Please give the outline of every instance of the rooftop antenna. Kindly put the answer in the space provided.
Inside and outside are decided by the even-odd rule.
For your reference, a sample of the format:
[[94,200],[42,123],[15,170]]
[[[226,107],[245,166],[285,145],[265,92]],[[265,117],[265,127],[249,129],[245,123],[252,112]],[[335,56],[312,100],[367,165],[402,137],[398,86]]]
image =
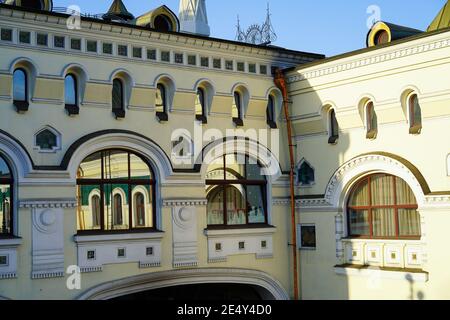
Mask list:
[[277,40],[277,36],[274,30],[271,20],[270,7],[267,3],[267,14],[266,19],[264,23],[260,25],[256,24],[251,25],[245,32],[241,28],[239,16],[238,15],[237,26],[236,40],[242,42],[259,45],[268,45]]

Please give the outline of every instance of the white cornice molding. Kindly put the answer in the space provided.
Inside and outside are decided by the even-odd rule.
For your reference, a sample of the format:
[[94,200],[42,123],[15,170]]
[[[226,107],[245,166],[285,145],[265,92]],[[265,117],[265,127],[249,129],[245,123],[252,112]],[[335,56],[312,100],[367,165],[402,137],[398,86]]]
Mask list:
[[202,206],[206,206],[207,204],[207,199],[166,199],[164,200],[163,201],[163,206],[166,207],[187,207]]
[[310,67],[306,67],[305,70],[298,70],[296,74],[288,77],[287,82],[292,83],[334,74],[372,65],[402,58],[409,57],[414,55],[428,52],[439,49],[448,48],[450,47],[450,37],[447,35],[444,39],[434,40],[436,37],[429,37],[432,39],[424,43],[418,43],[416,42],[424,39],[415,40],[411,42],[412,44],[406,47],[404,46],[399,48],[400,45],[392,46],[385,50],[383,49],[373,52],[368,57],[366,53],[357,54],[350,60],[346,57],[335,61]]
[[40,208],[75,208],[77,207],[77,203],[76,199],[54,199],[44,200],[27,199],[23,200],[19,200],[19,207],[22,208],[33,208],[31,209]]

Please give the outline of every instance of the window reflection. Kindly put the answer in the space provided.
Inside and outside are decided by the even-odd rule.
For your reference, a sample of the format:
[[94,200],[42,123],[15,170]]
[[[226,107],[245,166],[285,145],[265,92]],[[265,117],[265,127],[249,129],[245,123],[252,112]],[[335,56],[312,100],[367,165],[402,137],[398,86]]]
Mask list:
[[75,76],[71,74],[70,74],[66,76],[65,81],[65,104],[68,105],[78,105],[77,96],[77,85]]
[[13,226],[12,203],[11,203],[13,192],[13,178],[10,170],[8,165],[0,154],[0,236],[3,235],[3,236],[7,235],[9,236],[13,234]]
[[22,69],[18,69],[14,71],[13,78],[13,99],[16,101],[26,101],[28,100],[27,93],[27,77],[26,72]]

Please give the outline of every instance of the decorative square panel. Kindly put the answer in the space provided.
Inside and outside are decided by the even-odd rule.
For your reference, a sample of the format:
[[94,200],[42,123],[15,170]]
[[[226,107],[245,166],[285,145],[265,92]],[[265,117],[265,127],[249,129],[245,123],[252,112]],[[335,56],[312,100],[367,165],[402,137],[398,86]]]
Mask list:
[[147,59],[150,60],[157,60],[157,53],[156,49],[148,49],[147,52]]
[[366,248],[366,262],[368,262],[370,264],[381,264],[382,262],[382,250],[381,246],[371,245],[367,245]]
[[4,41],[12,41],[12,29],[6,29],[2,28],[1,31],[1,40]]
[[97,41],[89,40],[86,43],[86,49],[88,52],[92,52],[96,53],[97,51]]
[[20,31],[19,34],[19,42],[22,43],[27,44],[31,44],[31,33],[27,31]]
[[197,62],[197,57],[194,55],[188,55],[188,64],[194,66],[196,66]]
[[407,263],[409,266],[418,267],[422,265],[423,263],[421,255],[422,255],[422,251],[421,248],[417,247],[407,247],[406,250],[406,255]]
[[241,241],[241,243],[240,241],[238,245],[239,249],[240,250],[245,250],[245,242]]
[[201,57],[200,63],[201,61],[201,66],[204,67],[208,68],[209,66],[209,57]]
[[170,62],[170,51],[162,51],[161,54],[161,61],[168,62]]
[[388,265],[393,265],[400,266],[402,262],[402,248],[393,246],[386,246],[385,251],[385,263]]

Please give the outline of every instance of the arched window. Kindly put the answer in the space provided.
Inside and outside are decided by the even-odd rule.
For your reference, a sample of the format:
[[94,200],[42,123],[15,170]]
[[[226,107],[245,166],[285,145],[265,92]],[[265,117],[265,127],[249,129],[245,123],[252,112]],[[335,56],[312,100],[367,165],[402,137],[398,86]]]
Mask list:
[[195,104],[196,116],[196,120],[200,121],[205,124],[207,121],[206,101],[205,90],[202,88],[198,88],[197,91]]
[[173,31],[172,24],[170,20],[167,16],[163,15],[159,15],[155,18],[154,23],[154,28],[158,31],[166,32]]
[[65,78],[65,107],[69,114],[70,115],[74,115],[79,113],[78,100],[77,80],[74,74],[68,74]]
[[273,129],[277,128],[277,125],[275,119],[275,101],[273,96],[271,95],[269,95],[267,108],[266,110],[267,124]]
[[122,196],[118,193],[113,196],[113,203],[112,207],[113,211],[113,223],[115,227],[119,227],[123,225],[123,212]]
[[124,118],[125,116],[125,109],[124,90],[123,81],[119,79],[114,79],[113,81],[112,98],[112,110],[116,117],[117,118]]
[[236,125],[237,126],[241,126],[243,125],[242,108],[242,97],[240,92],[236,91],[235,90],[234,95],[232,110],[232,115],[233,121]]
[[369,139],[374,139],[377,137],[378,131],[377,116],[376,114],[374,105],[372,101],[369,101],[366,105],[365,109],[366,117],[366,125],[367,131],[366,138]]
[[337,121],[336,114],[334,109],[331,109],[329,112],[329,139],[328,143],[330,144],[334,144],[338,141],[339,137],[339,126]]
[[208,205],[207,212],[208,227],[221,226],[237,226],[260,225],[267,224],[267,206],[266,193],[267,183],[265,178],[261,173],[261,166],[253,161],[247,156],[233,154],[224,156],[209,166],[206,180]]
[[9,166],[0,154],[0,236],[13,236],[13,216],[12,212],[13,208],[12,202],[13,194],[13,178],[11,170]]
[[385,30],[380,30],[375,36],[375,44],[378,45],[385,44],[389,42],[389,35],[387,31]]
[[315,182],[315,171],[307,161],[303,161],[300,166],[298,172],[298,184],[301,186],[305,187],[312,186]]
[[167,95],[167,90],[164,84],[160,83],[158,83],[156,91],[156,99],[155,104],[156,110],[156,114],[160,121],[166,121],[168,120]]
[[13,76],[13,100],[18,112],[23,112],[27,111],[29,106],[28,97],[28,79],[26,71],[20,68],[14,71]]
[[145,226],[146,214],[145,196],[140,192],[137,192],[134,196],[135,209],[136,215],[136,226],[141,227]]
[[421,235],[421,229],[420,216],[418,212],[418,207],[416,199],[411,189],[406,182],[397,177],[385,174],[375,174],[367,177],[361,180],[351,192],[348,202],[347,209],[349,236],[355,237],[397,239],[420,239]]
[[422,129],[422,117],[421,108],[419,102],[418,95],[414,93],[412,93],[408,98],[408,109],[409,117],[410,131],[409,129],[410,134],[420,134]]
[[101,219],[100,202],[100,196],[96,194],[92,196],[91,201],[91,210],[92,214],[93,228],[97,228],[100,227],[101,223]]
[[38,9],[39,10],[43,10],[44,8],[43,0],[21,0],[21,6],[28,8]]
[[[105,232],[118,230],[122,231],[131,230],[136,227],[148,229],[155,229],[156,210],[152,203],[155,196],[155,182],[153,172],[149,164],[137,154],[123,150],[113,149],[98,152],[86,158],[80,165],[77,178],[79,206],[78,211],[78,229],[80,233],[98,230]],[[145,216],[144,224],[140,226],[139,216],[135,217],[132,213],[139,207],[140,202],[132,201],[133,189],[146,190],[147,196],[146,207],[149,214]],[[89,205],[89,195],[95,190],[100,190],[99,199],[94,199],[94,195]],[[96,215],[97,207],[100,212],[99,226],[95,226],[96,219],[90,219]],[[97,200],[101,205],[94,207]]]

